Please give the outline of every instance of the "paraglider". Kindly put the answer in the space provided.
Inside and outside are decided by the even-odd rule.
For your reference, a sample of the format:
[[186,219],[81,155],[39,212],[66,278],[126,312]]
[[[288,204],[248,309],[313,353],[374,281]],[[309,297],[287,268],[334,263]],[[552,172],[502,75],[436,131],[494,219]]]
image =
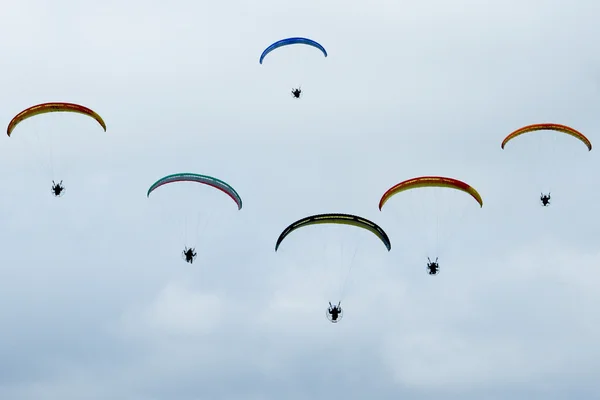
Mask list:
[[187,248],[187,246],[186,246],[183,251],[182,254],[186,262],[190,263],[191,264],[193,263],[197,255],[194,248]]
[[343,311],[341,307],[341,301],[336,305],[332,305],[330,301],[329,303],[329,307],[327,311],[327,318],[331,321],[329,322],[335,323],[339,322],[342,319],[343,315]]
[[[464,192],[468,194],[479,204],[481,209],[483,206],[483,201],[481,196],[476,189],[466,183],[453,178],[437,176],[423,176],[406,180],[395,185],[386,191],[381,198],[379,204],[379,208],[381,212],[383,206],[390,198],[399,193],[417,188],[432,187],[448,188]],[[429,275],[436,275],[439,271],[438,257],[432,262],[428,256],[427,268]]]
[[[539,123],[525,126],[518,129],[507,135],[501,143],[501,148],[504,149],[507,143],[517,137],[527,133],[541,131],[553,131],[566,134],[580,141],[587,147],[588,151],[592,151],[592,143],[587,137],[577,130],[571,127],[565,125],[554,123]],[[550,193],[546,194],[542,193],[540,199],[542,206],[546,207],[550,205]],[[547,173],[547,164],[545,163],[541,167],[545,174]],[[550,187],[546,187],[547,191]],[[555,145],[554,147],[559,147]]]
[[293,37],[280,40],[272,44],[266,48],[263,52],[260,57],[259,63],[262,64],[264,59],[269,53],[278,48],[285,46],[296,44],[304,44],[319,49],[327,58],[327,52],[323,46],[317,42],[313,40],[307,38],[299,37]]
[[[94,111],[89,108],[78,104],[63,102],[50,102],[35,105],[22,111],[13,118],[8,125],[7,130],[7,134],[10,138],[13,131],[21,122],[38,115],[55,112],[67,112],[76,113],[88,116],[96,120],[106,133],[106,125],[103,119]],[[61,180],[58,184],[52,181],[52,193],[57,197],[61,197],[65,190]]]
[[[259,63],[262,64],[266,56],[273,51],[281,47],[290,45],[299,44],[307,45],[320,50],[325,57],[328,56],[327,52],[323,46],[317,42],[311,39],[300,37],[293,37],[280,40],[272,44],[266,48],[260,56]],[[298,88],[292,88],[292,96],[297,99],[300,99],[302,91],[300,87]]]
[[62,194],[64,194],[65,189],[62,183],[62,179],[59,183],[54,183],[56,182],[52,181],[53,185],[52,186],[52,192],[56,198],[62,196]]
[[[147,197],[158,188],[165,185],[178,182],[191,182],[200,183],[215,188],[228,195],[234,202],[240,211],[242,207],[242,199],[232,186],[221,180],[210,176],[193,173],[178,173],[166,176],[158,180],[153,184],[150,187],[147,192]],[[194,247],[189,248],[186,246],[181,254],[186,262],[192,264],[197,257],[197,253]]]
[[550,205],[551,196],[549,192],[546,196],[546,194],[541,193],[540,200],[542,204],[542,206],[546,207]]
[[[292,232],[303,227],[319,224],[334,224],[349,225],[364,229],[374,234],[384,245],[389,252],[391,249],[391,243],[388,236],[383,229],[373,222],[358,216],[347,214],[333,213],[335,214],[319,214],[306,217],[291,224],[282,231],[276,242],[275,251],[279,249],[280,245],[287,236]],[[333,323],[339,322],[343,315],[343,311],[341,307],[341,299],[335,307],[330,303],[326,314],[328,319]]]
[[434,262],[431,261],[429,257],[428,256],[428,261],[427,266],[429,275],[437,275],[439,272],[439,266],[438,260],[437,256]]

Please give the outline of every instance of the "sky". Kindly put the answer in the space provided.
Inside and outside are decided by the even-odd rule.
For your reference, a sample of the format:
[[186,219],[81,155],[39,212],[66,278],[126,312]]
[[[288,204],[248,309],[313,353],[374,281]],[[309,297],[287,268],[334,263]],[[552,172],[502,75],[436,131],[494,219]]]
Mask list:
[[[31,118],[0,139],[0,250],[0,398],[9,400],[58,399],[114,400],[491,399],[598,399],[600,278],[598,156],[570,136],[545,132],[518,138],[501,151],[501,139],[520,126],[542,122],[563,123],[581,131],[595,144],[599,137],[600,55],[597,51],[600,5],[596,0],[496,1],[348,1],[256,2],[26,0],[2,4],[0,120],[7,125],[14,115],[32,105],[53,100],[78,103],[96,110],[108,124],[106,134],[90,117],[57,113]],[[356,214],[380,224],[392,241],[390,253],[371,233],[354,227],[312,226],[293,232],[275,253],[274,243],[285,226],[308,215],[335,212]],[[396,196],[379,212],[380,195],[397,182],[421,175],[448,175],[473,185],[484,198],[483,209],[463,192],[424,190]],[[243,200],[242,211],[223,193],[193,184],[164,186],[147,198],[146,189],[160,177],[177,172],[194,172],[217,177],[233,185]],[[260,53],[274,41],[291,36],[308,36],[327,48],[328,58],[309,46],[282,47],[259,64]],[[327,303],[341,301],[344,317],[337,325],[326,320]],[[180,259],[183,246],[196,246],[198,257],[192,266]],[[427,275],[426,257],[439,257],[440,275]],[[55,199],[50,192],[52,180],[64,180],[65,196]],[[553,204],[545,209],[538,204],[541,191],[551,191]],[[302,99],[293,99],[289,90],[301,85]]]

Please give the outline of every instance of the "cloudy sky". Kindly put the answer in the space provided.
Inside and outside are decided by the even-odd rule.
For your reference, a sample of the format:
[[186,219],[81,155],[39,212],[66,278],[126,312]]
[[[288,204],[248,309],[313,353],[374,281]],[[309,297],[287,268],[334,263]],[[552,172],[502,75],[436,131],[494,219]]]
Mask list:
[[[72,114],[43,115],[19,125],[11,138],[0,138],[0,252],[0,398],[9,400],[58,399],[122,400],[481,399],[591,399],[600,397],[599,371],[600,279],[598,157],[567,135],[540,133],[520,138],[501,150],[502,137],[521,126],[539,122],[560,122],[584,132],[594,144],[599,139],[600,59],[598,48],[600,5],[596,0],[384,1],[126,1],[26,0],[2,4],[0,121],[6,124],[22,109],[45,101],[68,101],[90,106],[104,118],[109,129],[105,134],[92,119]],[[276,254],[273,244],[286,225],[307,215],[328,212],[356,213],[381,225],[392,239],[389,254],[374,235],[353,227],[310,226],[289,236]],[[404,179],[429,174],[452,176],[472,184],[485,199],[482,209],[465,193],[424,190],[393,198],[380,213],[376,205],[387,188]],[[223,193],[193,184],[165,186],[146,199],[146,189],[162,175],[188,171],[215,176],[232,184],[245,202],[241,212]],[[326,46],[328,58],[308,46],[291,46],[270,54],[262,66],[257,62],[265,46],[290,35],[311,37]],[[324,317],[328,300],[344,306],[344,320],[333,325]],[[441,274],[431,278],[425,271],[426,257],[440,256]],[[64,180],[67,192],[58,200],[49,193],[52,179]],[[185,245],[196,246],[199,256],[191,266],[179,254]],[[539,206],[540,191],[552,190],[552,207]],[[304,93],[299,101],[289,91],[300,84]]]

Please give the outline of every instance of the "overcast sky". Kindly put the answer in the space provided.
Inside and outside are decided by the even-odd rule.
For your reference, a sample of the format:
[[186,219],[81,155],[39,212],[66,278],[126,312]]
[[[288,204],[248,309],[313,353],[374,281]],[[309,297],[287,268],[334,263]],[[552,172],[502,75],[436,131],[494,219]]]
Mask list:
[[[530,123],[555,122],[573,126],[598,144],[600,90],[600,4],[597,0],[383,1],[127,1],[25,0],[2,3],[0,34],[0,120],[6,126],[14,115],[31,105],[49,101],[76,102],[96,110],[107,122],[106,134],[92,119],[73,114],[49,114],[26,120],[0,142],[0,398],[8,400],[85,400],[522,399],[599,399],[600,278],[598,156],[572,137],[544,132],[518,138],[501,151],[500,143],[509,132]],[[392,241],[391,253],[370,233],[354,227],[312,226],[290,234],[276,254],[274,241],[287,225],[307,215],[332,212],[357,214],[380,224]],[[483,209],[462,192],[421,190],[396,196],[379,212],[378,199],[391,186],[410,177],[435,174],[458,178],[474,186],[485,200]],[[179,171],[212,175],[233,185],[245,202],[241,211],[220,191],[195,184],[165,185],[146,199],[147,188],[160,177]],[[308,46],[292,46],[272,52],[260,66],[259,55],[271,42],[291,36],[306,36],[323,44],[329,57]],[[345,313],[339,324],[326,320],[327,301],[341,301]],[[190,266],[180,258],[184,246],[196,246],[199,258]],[[439,257],[441,273],[433,278],[426,273],[426,257]],[[49,192],[52,180],[64,180],[66,194],[57,199]],[[552,191],[552,205],[545,209],[538,204],[541,191]],[[303,98],[294,100],[289,91],[301,84]]]

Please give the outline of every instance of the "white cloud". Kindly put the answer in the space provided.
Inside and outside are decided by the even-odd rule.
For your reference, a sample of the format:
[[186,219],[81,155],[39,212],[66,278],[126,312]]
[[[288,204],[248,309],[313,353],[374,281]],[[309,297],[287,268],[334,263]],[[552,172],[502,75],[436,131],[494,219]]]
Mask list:
[[172,281],[163,287],[149,305],[138,305],[125,312],[123,322],[127,330],[143,338],[150,337],[162,337],[172,340],[180,338],[199,338],[207,334],[213,333],[219,327],[221,319],[224,318],[221,299],[217,295],[202,292],[181,282]]

